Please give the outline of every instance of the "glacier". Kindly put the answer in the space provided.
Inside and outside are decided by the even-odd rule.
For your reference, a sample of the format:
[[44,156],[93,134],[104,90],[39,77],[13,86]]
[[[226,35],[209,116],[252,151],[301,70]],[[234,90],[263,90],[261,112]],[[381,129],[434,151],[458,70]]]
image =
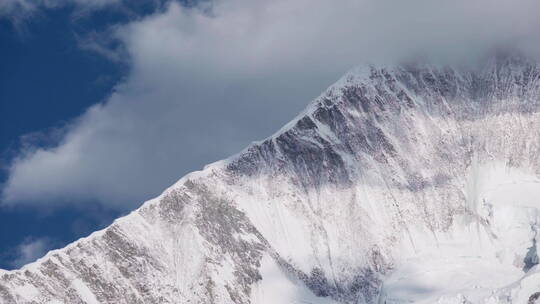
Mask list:
[[161,194],[105,229],[94,233],[17,270],[0,270],[0,303],[250,303],[254,304],[293,303],[331,304],[344,303],[540,303],[540,276],[538,236],[540,213],[540,68],[535,61],[520,55],[497,54],[474,68],[414,63],[390,66],[364,66],[353,69],[316,99],[292,121],[267,139],[252,144],[238,154],[185,176]]

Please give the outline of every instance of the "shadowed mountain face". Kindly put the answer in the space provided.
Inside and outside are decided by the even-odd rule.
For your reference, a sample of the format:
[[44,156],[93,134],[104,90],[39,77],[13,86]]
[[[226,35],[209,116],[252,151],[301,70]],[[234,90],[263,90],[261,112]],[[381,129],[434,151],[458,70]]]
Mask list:
[[518,56],[496,56],[480,68],[472,70],[421,65],[358,68],[350,72],[309,105],[305,111],[276,134],[261,142],[255,143],[237,155],[186,176],[159,196],[105,229],[97,232],[16,271],[0,271],[0,303],[401,303],[534,303],[540,290],[536,233],[540,216],[540,179],[540,68],[533,62]]

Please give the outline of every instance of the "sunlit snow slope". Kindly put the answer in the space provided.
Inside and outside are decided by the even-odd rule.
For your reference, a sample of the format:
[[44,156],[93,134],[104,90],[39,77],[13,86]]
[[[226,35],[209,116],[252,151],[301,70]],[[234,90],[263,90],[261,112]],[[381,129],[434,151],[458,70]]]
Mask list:
[[535,63],[520,56],[497,55],[477,70],[423,65],[359,68],[350,72],[313,102],[302,114],[270,138],[252,145],[230,159],[212,164],[183,178],[157,198],[147,202],[139,209],[116,221],[105,230],[97,232],[16,271],[0,271],[0,303],[350,303],[534,303],[540,300],[540,273],[537,253],[540,210],[540,69]]

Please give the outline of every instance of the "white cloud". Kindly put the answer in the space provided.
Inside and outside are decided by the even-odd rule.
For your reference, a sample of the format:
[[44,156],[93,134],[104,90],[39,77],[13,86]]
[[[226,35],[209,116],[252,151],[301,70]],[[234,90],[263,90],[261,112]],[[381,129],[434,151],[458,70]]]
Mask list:
[[249,142],[269,135],[292,117],[348,68],[365,61],[396,61],[422,54],[441,60],[454,60],[476,56],[495,46],[511,44],[532,50],[538,40],[540,20],[540,2],[533,0],[473,0],[440,1],[422,0],[403,1],[357,0],[328,1],[324,0],[216,0],[210,8],[186,9],[172,3],[166,11],[119,28],[116,33],[130,54],[131,72],[127,80],[117,87],[106,103],[95,105],[68,127],[67,134],[57,147],[49,149],[34,148],[21,153],[9,168],[9,178],[3,190],[3,199],[7,204],[55,202],[59,204],[95,201],[112,208],[129,208],[154,195],[188,171],[199,168],[205,163],[225,157],[239,150]]
[[52,242],[47,238],[28,238],[25,240],[15,248],[16,255],[17,257],[11,262],[11,266],[17,269],[29,263],[34,261],[43,256],[52,248]]

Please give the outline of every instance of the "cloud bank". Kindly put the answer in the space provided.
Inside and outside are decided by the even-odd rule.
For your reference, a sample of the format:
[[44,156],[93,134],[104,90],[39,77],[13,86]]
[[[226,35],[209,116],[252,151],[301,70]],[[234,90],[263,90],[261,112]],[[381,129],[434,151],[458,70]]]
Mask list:
[[9,167],[9,177],[2,191],[4,204],[67,204],[96,201],[109,208],[128,209],[155,195],[189,171],[201,168],[204,164],[227,156],[240,150],[251,141],[263,138],[278,129],[349,68],[364,62],[392,62],[425,56],[442,61],[457,61],[478,56],[495,47],[512,45],[530,53],[538,51],[540,28],[540,2],[532,0],[465,0],[447,1],[415,0],[409,1],[351,0],[330,1],[324,0],[217,0],[188,10],[173,2],[162,12],[115,29],[114,34],[122,43],[129,54],[131,70],[129,77],[117,86],[107,101],[93,106],[68,126],[64,137],[55,148],[31,147],[22,151]]

